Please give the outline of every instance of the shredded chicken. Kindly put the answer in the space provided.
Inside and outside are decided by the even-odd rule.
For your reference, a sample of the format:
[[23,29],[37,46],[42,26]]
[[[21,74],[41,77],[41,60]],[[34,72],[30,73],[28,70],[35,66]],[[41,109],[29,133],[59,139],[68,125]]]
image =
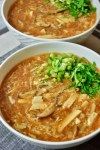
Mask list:
[[19,130],[25,129],[27,126],[27,124],[25,123],[17,124],[19,123],[13,125]]
[[20,97],[18,98],[25,99],[31,98],[35,95],[36,91],[36,90],[31,90],[33,91],[27,91],[29,92],[20,93],[18,96]]
[[75,124],[77,125],[81,123],[79,122],[81,122],[79,118],[77,118],[75,120]]
[[15,99],[12,98],[12,96],[8,96],[9,100],[12,105],[15,103]]
[[40,114],[37,116],[40,118],[46,117],[50,115],[54,112],[56,107],[55,103],[54,103],[49,106]]
[[75,126],[73,126],[72,130],[67,132],[69,132],[67,135],[69,139],[74,139],[77,134],[77,130],[78,131],[76,124]]
[[18,103],[23,104],[25,104],[26,102],[26,104],[30,102],[32,100],[28,99],[18,99]]
[[40,95],[46,92],[48,88],[49,87],[45,88],[41,88],[38,92],[37,94]]

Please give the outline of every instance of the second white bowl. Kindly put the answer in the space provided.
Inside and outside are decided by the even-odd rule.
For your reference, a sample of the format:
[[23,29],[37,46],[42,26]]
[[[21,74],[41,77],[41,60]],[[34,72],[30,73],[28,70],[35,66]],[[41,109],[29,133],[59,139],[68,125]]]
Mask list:
[[100,19],[100,4],[99,0],[92,0],[93,5],[95,6],[97,10],[96,11],[96,21],[94,25],[89,29],[78,35],[66,38],[56,39],[51,39],[41,38],[33,36],[28,35],[21,32],[16,29],[10,25],[7,18],[8,12],[10,8],[12,5],[16,0],[4,0],[2,5],[1,12],[3,19],[8,28],[13,31],[27,38],[30,38],[34,40],[43,41],[67,41],[77,43],[85,42],[83,41],[86,40],[93,31],[94,29],[98,23]]

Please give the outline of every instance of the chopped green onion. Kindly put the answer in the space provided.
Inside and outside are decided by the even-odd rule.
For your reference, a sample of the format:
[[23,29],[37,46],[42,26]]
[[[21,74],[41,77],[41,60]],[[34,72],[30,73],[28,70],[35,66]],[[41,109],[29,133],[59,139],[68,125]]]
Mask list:
[[63,79],[71,79],[72,83],[72,85],[76,88],[81,89],[79,90],[83,93],[89,94],[88,95],[92,96],[99,92],[100,92],[100,72],[99,74],[96,70],[96,64],[94,63],[92,64],[89,62],[84,58],[80,58],[74,55],[70,54],[58,54],[52,53],[49,55],[48,62],[46,68],[46,77],[49,78],[53,78],[57,81],[63,81]]

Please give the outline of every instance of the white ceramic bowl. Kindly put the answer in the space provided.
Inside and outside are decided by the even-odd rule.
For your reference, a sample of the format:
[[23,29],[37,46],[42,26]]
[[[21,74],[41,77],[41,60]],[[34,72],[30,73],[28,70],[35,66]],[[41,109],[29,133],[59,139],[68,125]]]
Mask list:
[[96,26],[98,23],[100,19],[100,4],[99,0],[92,0],[93,5],[97,8],[96,15],[96,21],[95,23],[91,28],[84,32],[78,35],[66,38],[56,39],[51,39],[41,38],[25,34],[19,31],[10,25],[8,21],[7,20],[7,16],[9,9],[11,6],[16,0],[4,0],[2,5],[1,12],[3,19],[5,23],[9,29],[14,31],[19,34],[28,38],[30,38],[34,40],[43,41],[67,41],[76,43],[80,43],[85,41],[93,31]]
[[[47,42],[45,43],[41,43],[29,46],[22,49],[16,52],[6,59],[0,67],[0,84],[1,84],[5,76],[12,68],[13,67],[17,64],[23,60],[35,55],[43,53],[54,52],[66,53],[69,52],[77,55],[81,57],[85,57],[86,58],[92,62],[96,62],[98,68],[99,66],[100,68],[100,57],[98,54],[87,48],[73,43],[63,42]],[[20,133],[14,129],[7,123],[2,114],[0,115],[0,119],[5,126],[12,132],[16,135],[25,140],[37,145],[38,146],[40,146],[44,148],[54,149],[58,149],[72,147],[80,144],[85,142],[89,140],[95,136],[99,133],[100,133],[100,129],[97,130],[90,134],[86,136],[75,140],[62,142],[50,142],[34,139],[31,138]]]

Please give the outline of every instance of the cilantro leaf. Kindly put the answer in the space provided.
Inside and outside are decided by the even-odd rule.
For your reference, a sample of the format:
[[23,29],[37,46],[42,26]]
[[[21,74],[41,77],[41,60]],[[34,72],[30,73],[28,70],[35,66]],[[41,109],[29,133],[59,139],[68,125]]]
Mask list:
[[100,73],[98,73],[96,69],[96,65],[94,62],[93,64],[89,62],[84,58],[80,58],[72,54],[57,54],[51,53],[49,56],[48,60],[48,64],[46,70],[46,75],[49,77],[53,78],[57,81],[63,81],[63,79],[70,79],[72,83],[72,86],[79,89],[82,93],[85,93],[89,95],[89,96],[93,96],[97,94],[99,92],[100,94]]
[[91,12],[96,11],[96,8],[93,6],[92,5],[91,0],[51,0],[49,1],[59,9],[64,10],[68,10],[72,16],[74,16],[76,18],[81,17],[79,16],[85,15]]

